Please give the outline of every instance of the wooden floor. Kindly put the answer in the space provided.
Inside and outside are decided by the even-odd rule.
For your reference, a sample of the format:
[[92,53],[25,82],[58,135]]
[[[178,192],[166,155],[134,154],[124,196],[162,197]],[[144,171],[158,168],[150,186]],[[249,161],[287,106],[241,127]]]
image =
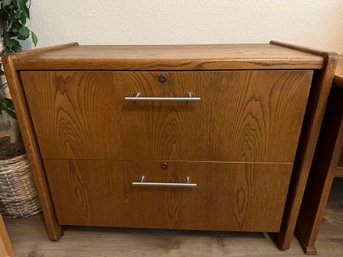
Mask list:
[[[15,220],[6,219],[6,224],[16,252],[17,257],[88,257],[92,256],[103,257],[120,256],[140,257],[144,256],[155,257],[173,256],[202,257],[209,256],[213,257],[228,256],[242,257],[247,256],[285,256],[290,257],[305,256],[296,240],[293,240],[291,249],[286,251],[279,251],[267,235],[260,233],[187,232],[183,231],[149,230],[119,229],[88,228],[68,227],[62,239],[57,242],[50,242],[43,227],[40,215],[30,218]],[[317,242],[318,256],[337,257],[343,257],[343,178],[336,178]]]

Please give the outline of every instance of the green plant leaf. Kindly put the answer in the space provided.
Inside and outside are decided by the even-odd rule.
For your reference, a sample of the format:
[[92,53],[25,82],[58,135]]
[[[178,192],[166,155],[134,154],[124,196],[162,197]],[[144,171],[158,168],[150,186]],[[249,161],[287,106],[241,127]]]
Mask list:
[[3,4],[3,7],[5,7],[11,4],[12,0],[4,0],[1,2],[3,2],[2,6]]
[[20,30],[23,25],[21,24],[19,20],[14,20],[12,23],[11,28],[10,26],[9,32],[13,32],[11,33],[15,34],[19,33]]
[[6,33],[3,37],[3,41],[4,45],[5,48],[4,53],[10,53],[16,51],[21,51],[21,46],[18,40],[9,38]]
[[27,19],[31,19],[30,18],[29,10],[26,4],[26,1],[21,0],[17,0],[19,1],[19,6],[21,10],[25,15]]
[[16,113],[14,109],[12,100],[8,98],[4,98],[0,97],[0,113],[1,115],[4,110],[11,118],[16,119]]
[[12,99],[8,98],[4,98],[3,101],[7,108],[13,110],[14,110],[13,102]]
[[29,37],[30,33],[29,29],[25,26],[23,26],[19,29],[18,34],[18,39],[23,40],[27,39]]
[[22,13],[22,12],[18,10],[17,12],[16,10],[14,17],[15,19],[19,19],[21,17]]
[[28,19],[30,19],[30,15],[29,10],[31,2],[30,0],[0,0],[0,34],[3,39],[4,50],[0,54],[5,54],[13,52],[21,51],[22,49],[21,45],[19,41],[27,39],[31,36],[32,41],[36,46],[38,39],[36,35],[30,31],[26,24]]
[[32,41],[35,47],[36,45],[37,47],[38,39],[36,35],[32,30],[31,33]]
[[20,12],[20,16],[19,19],[22,24],[25,24],[27,19],[25,14],[21,13]]
[[16,119],[16,115],[15,111],[7,109],[4,110],[11,118]]
[[9,47],[10,49],[12,46],[12,40],[6,35],[8,34],[4,34],[3,37],[3,42],[5,49]]

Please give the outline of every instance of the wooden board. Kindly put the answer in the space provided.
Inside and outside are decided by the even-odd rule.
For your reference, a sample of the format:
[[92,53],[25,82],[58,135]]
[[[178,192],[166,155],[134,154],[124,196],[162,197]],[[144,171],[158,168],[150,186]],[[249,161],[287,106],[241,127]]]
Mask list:
[[333,87],[327,108],[325,117],[321,131],[309,177],[300,212],[299,218],[297,222],[297,236],[302,243],[306,252],[310,254],[316,252],[314,245],[318,234],[319,228],[324,211],[335,173],[343,143],[343,106],[342,102],[343,96],[343,89]]
[[338,176],[343,177],[343,150],[342,152],[339,160],[338,167],[336,169],[336,176]]
[[203,70],[246,69],[320,69],[323,65],[323,57],[274,45],[266,44],[240,44],[238,45],[161,45],[149,46],[145,45],[127,46],[76,46],[53,51],[44,52],[26,57],[22,57],[15,60],[15,66],[20,70],[127,70]]
[[[43,158],[66,159],[164,160],[187,160],[253,162],[284,162],[293,163],[299,138],[313,71],[268,71],[198,72],[171,72],[161,73],[169,78],[165,84],[158,81],[160,72],[20,72],[36,132]],[[142,102],[136,103],[125,101],[125,96],[131,96],[138,91],[144,96],[178,97],[190,92],[202,99],[198,102]]]
[[338,166],[340,167],[337,167],[336,172],[336,176],[339,177],[343,177],[343,167],[342,166]]
[[18,56],[27,56],[40,53],[47,51],[51,51],[72,46],[69,44],[65,45],[59,45],[42,49],[38,49],[27,52],[23,52],[15,54],[2,56],[3,65],[4,65],[5,74],[13,101],[14,106],[16,111],[16,115],[25,147],[35,183],[43,212],[49,238],[52,240],[58,240],[62,234],[61,226],[57,222],[50,195],[40,154],[36,137],[26,99],[19,75],[13,62]]
[[338,86],[336,82],[337,74],[336,76],[331,91],[322,126],[311,169],[297,223],[296,232],[298,238],[304,250],[308,254],[316,254],[315,244],[321,222],[334,176],[337,174],[337,167],[342,150],[343,142],[343,106],[342,102],[343,96],[343,87]]
[[[343,56],[339,56],[338,61],[338,62],[335,74],[334,83],[337,87],[339,87],[343,88]],[[343,152],[342,150],[341,156],[339,160],[338,166],[336,170],[336,176],[338,176],[343,177]]]
[[7,232],[6,229],[5,225],[2,218],[1,213],[0,216],[0,256],[3,257],[15,257],[14,254],[13,248]]
[[303,127],[294,164],[294,167],[284,215],[280,233],[275,235],[275,239],[281,249],[288,249],[295,229],[301,203],[315,151],[315,147],[317,142],[327,102],[331,88],[336,66],[337,55],[334,53],[323,52],[299,46],[273,41],[270,43],[296,50],[305,52],[324,57],[326,59],[322,70],[315,72],[306,111]]
[[343,55],[341,55],[338,57],[338,61],[335,73],[335,79],[339,79],[339,78],[343,79]]
[[[274,164],[270,165],[254,164],[242,164],[199,162],[168,162],[168,169],[161,169],[161,162],[129,162],[90,160],[44,160],[51,193],[59,223],[65,225],[105,226],[124,227],[205,230],[251,231],[274,232],[279,231],[291,173],[292,165],[286,164]],[[165,182],[184,183],[186,176],[190,177],[192,183],[196,183],[197,187],[192,188],[168,187],[133,187],[130,183],[139,181],[143,174],[148,182]]]

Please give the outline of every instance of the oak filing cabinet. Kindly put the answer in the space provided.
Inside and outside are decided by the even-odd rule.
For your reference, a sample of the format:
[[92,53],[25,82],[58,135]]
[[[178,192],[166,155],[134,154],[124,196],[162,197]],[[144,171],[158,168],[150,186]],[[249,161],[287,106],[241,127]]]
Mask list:
[[62,234],[61,225],[68,225],[179,229],[271,232],[281,249],[287,249],[291,240],[333,75],[336,56],[276,42],[258,45],[190,45],[168,46],[80,46],[76,43],[34,50],[8,56],[4,59],[6,72],[42,205],[50,239],[58,240]]

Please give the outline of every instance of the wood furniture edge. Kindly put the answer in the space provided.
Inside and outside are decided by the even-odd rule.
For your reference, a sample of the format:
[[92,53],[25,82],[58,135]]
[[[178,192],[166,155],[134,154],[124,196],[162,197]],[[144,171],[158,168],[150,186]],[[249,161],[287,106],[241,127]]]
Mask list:
[[[13,55],[7,55],[2,58],[4,66],[5,74],[9,86],[10,92],[13,98],[13,103],[16,110],[18,122],[30,165],[40,200],[41,205],[45,222],[47,227],[48,235],[51,240],[58,240],[62,235],[62,230],[60,225],[58,224],[52,201],[47,183],[43,164],[40,156],[40,152],[37,141],[24,92],[20,79],[13,62],[13,57],[21,54],[15,54]],[[49,48],[50,50],[57,48]]]
[[[263,59],[250,60],[245,58],[241,59],[234,59],[230,60],[226,59],[211,59],[211,61],[199,59],[192,59],[191,61],[183,59],[166,59],[161,64],[161,60],[149,59],[130,59],[130,60],[118,58],[115,62],[110,62],[105,59],[97,60],[97,61],[90,59],[81,59],[76,58],[72,60],[57,59],[32,61],[28,58],[21,60],[15,58],[14,61],[17,70],[43,70],[47,69],[52,70],[56,70],[60,69],[67,70],[140,70],[176,70],[224,70],[267,69],[322,69],[323,64],[322,61],[311,62],[302,60],[285,60]],[[67,44],[42,48],[19,53],[16,55],[23,57],[34,55],[73,46],[77,46],[79,43],[70,43]],[[66,63],[67,61],[67,65],[62,65]]]
[[304,238],[303,239],[301,235],[297,233],[297,229],[296,227],[295,232],[296,236],[299,243],[302,249],[306,255],[317,255],[317,251],[315,247],[307,244],[305,239]]
[[337,78],[342,79],[343,75],[340,71],[339,67],[337,66],[328,104],[326,110],[325,115],[313,161],[306,188],[304,195],[304,200],[301,207],[298,222],[296,228],[296,233],[306,254],[311,254],[315,253],[315,245],[320,226],[328,199],[334,177],[342,175],[342,167],[338,167],[339,162],[341,155],[343,143],[343,106],[341,102],[343,94],[342,80],[337,81]]
[[[274,40],[272,40],[268,43],[275,45],[276,45],[303,52],[315,55],[324,57],[325,58],[329,56],[331,56],[334,58],[335,62],[335,66],[336,68],[338,56],[337,53],[333,52],[320,51],[320,50],[315,49],[302,46],[293,44],[290,44]],[[335,69],[335,67],[333,70],[334,73]]]
[[343,167],[338,167],[336,170],[336,177],[343,177]]
[[[311,254],[311,249],[315,249],[315,244],[326,205],[334,178],[336,174],[336,168],[338,164],[343,143],[343,120],[342,116],[338,117],[332,113],[337,111],[338,107],[341,115],[343,107],[338,102],[337,95],[342,98],[343,94],[343,88],[337,87],[334,83],[332,90],[332,95],[330,95],[330,101],[328,104],[328,109],[329,113],[326,113],[325,120],[325,124],[323,124],[319,140],[320,140],[315,153],[315,157],[305,192],[306,206],[304,201],[299,218],[296,231],[297,235],[306,254]],[[316,168],[320,165],[323,165],[323,167]],[[310,214],[307,210],[311,210]],[[304,219],[307,223],[303,221]],[[305,224],[300,224],[301,222]]]
[[183,60],[169,60],[162,63],[152,64],[155,61],[151,61],[147,64],[143,61],[138,61],[136,60],[134,64],[132,60],[128,61],[119,59],[110,64],[107,60],[103,60],[96,62],[89,60],[85,62],[77,60],[68,61],[67,65],[61,65],[61,60],[53,60],[37,62],[29,62],[19,61],[15,63],[18,70],[33,70],[31,71],[40,70],[81,70],[104,71],[108,70],[115,71],[174,71],[209,71],[232,70],[263,70],[267,69],[271,70],[294,69],[302,69],[315,70],[323,68],[321,64],[299,64],[296,62],[280,63],[279,61],[269,62],[262,64],[262,61],[234,60],[212,60],[211,62],[200,60],[202,61],[192,61],[187,63]]
[[[343,88],[343,55],[339,55],[338,60],[338,65],[336,71],[336,73],[334,79],[334,85],[337,87]],[[343,159],[343,153],[341,153],[341,157],[340,162],[337,168],[336,169],[336,177],[343,177],[343,167],[342,163]]]
[[3,55],[5,56],[1,58],[7,58],[7,56],[11,56],[12,60],[14,63],[18,56],[19,57],[28,57],[44,53],[57,50],[66,48],[71,47],[77,46],[80,45],[76,42],[70,42],[72,43],[68,43],[51,46],[33,49],[20,52],[12,53],[7,55]]
[[342,87],[343,87],[343,54],[342,54],[338,56],[338,63],[335,74],[334,82],[335,86]]
[[[291,182],[291,186],[288,195],[283,219],[280,231],[281,232],[273,235],[273,236],[279,247],[284,250],[289,248],[295,229],[306,184],[307,181],[319,134],[321,125],[334,76],[335,68],[337,64],[337,53],[319,51],[308,48],[276,41],[270,41],[270,44],[273,44],[317,55],[323,56],[325,61],[322,70],[319,70],[314,76],[313,84],[305,116],[303,127],[297,152]],[[300,238],[299,242],[301,243],[303,248],[307,248],[298,232],[296,237]],[[309,247],[308,252],[312,251]]]
[[13,248],[8,234],[2,217],[0,213],[0,255],[4,257],[15,257]]
[[335,76],[334,78],[334,82],[335,86],[342,88],[343,88],[343,76]]

